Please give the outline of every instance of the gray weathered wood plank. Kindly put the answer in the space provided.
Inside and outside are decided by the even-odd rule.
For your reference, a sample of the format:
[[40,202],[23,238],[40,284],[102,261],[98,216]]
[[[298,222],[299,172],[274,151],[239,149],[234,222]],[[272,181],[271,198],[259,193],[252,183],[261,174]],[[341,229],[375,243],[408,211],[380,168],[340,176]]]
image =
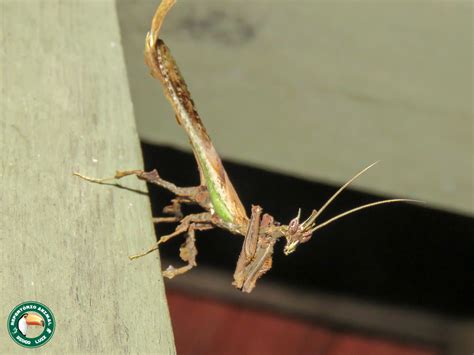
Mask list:
[[[144,353],[175,354],[175,349],[158,254],[132,262],[126,257],[150,246],[155,241],[148,196],[123,189],[88,183],[71,175],[76,170],[94,176],[113,174],[116,168],[141,168],[142,161],[124,65],[114,0],[90,1],[4,1],[0,2],[0,91],[0,147],[1,151],[0,168],[1,193],[0,198],[0,324],[0,354],[23,353],[30,350],[22,348],[10,340],[5,328],[8,314],[15,305],[26,300],[36,300],[49,306],[55,315],[57,324],[56,332],[50,342],[35,351],[39,353]],[[146,184],[130,178],[122,184],[146,192]]]

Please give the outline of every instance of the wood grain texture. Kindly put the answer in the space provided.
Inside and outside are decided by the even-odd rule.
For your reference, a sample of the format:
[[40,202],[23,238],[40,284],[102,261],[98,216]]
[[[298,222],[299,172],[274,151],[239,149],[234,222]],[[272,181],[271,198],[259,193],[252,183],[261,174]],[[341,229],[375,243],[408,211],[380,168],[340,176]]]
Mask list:
[[52,340],[35,353],[142,353],[175,354],[175,347],[157,254],[131,263],[127,256],[143,250],[155,241],[148,198],[145,184],[134,179],[125,180],[122,184],[143,192],[139,193],[114,187],[87,183],[72,175],[74,170],[93,176],[111,175],[117,169],[143,167],[124,65],[114,0],[90,1],[0,1],[1,26],[0,73],[0,147],[1,151],[0,168],[0,324],[0,354],[10,354],[31,351],[20,347],[10,340],[5,328],[7,317],[12,308],[23,301],[36,300],[49,306],[56,318],[57,328]]

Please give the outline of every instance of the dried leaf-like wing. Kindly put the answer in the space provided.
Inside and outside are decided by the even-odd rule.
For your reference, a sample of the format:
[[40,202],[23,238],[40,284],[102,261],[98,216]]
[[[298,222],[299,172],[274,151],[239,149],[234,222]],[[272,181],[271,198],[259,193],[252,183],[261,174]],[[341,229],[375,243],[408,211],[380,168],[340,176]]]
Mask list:
[[145,62],[150,68],[152,75],[161,81],[167,98],[173,106],[178,122],[187,133],[200,170],[201,184],[207,186],[212,204],[216,213],[223,220],[238,226],[247,224],[248,220],[245,210],[230,180],[198,114],[186,84],[167,46],[158,37],[164,18],[175,2],[174,0],[164,0],[160,5],[155,14],[150,32],[147,34],[145,50]]

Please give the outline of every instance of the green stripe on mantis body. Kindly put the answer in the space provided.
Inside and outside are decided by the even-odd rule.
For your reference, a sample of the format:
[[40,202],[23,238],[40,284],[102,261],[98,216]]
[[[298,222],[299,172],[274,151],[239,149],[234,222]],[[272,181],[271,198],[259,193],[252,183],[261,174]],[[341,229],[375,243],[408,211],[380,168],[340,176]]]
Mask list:
[[229,180],[218,155],[202,123],[196,110],[189,91],[169,50],[163,41],[159,40],[155,42],[149,35],[147,39],[146,56],[154,51],[155,56],[150,57],[147,61],[151,68],[159,73],[158,77],[162,83],[167,97],[174,108],[178,121],[187,133],[201,173],[201,183],[206,185],[214,212],[224,221],[230,223],[236,223],[246,213]]
[[199,166],[204,178],[210,197],[211,202],[215,212],[220,218],[226,222],[234,223],[235,217],[229,205],[231,202],[229,201],[230,197],[223,186],[224,181],[221,180],[219,172],[215,170],[210,160],[209,156],[214,156],[218,160],[218,156],[211,142],[200,131],[196,126],[193,119],[177,96],[173,87],[169,88],[171,97],[174,102],[180,121],[188,136]]
[[211,203],[213,207],[216,214],[223,220],[230,223],[234,222],[234,217],[228,208],[226,204],[225,196],[221,193],[219,193],[219,190],[223,190],[218,181],[211,176],[215,174],[215,172],[210,165],[210,163],[207,159],[202,147],[198,146],[199,142],[192,142],[196,144],[192,144],[198,160],[200,166],[205,179],[206,184],[210,197]]

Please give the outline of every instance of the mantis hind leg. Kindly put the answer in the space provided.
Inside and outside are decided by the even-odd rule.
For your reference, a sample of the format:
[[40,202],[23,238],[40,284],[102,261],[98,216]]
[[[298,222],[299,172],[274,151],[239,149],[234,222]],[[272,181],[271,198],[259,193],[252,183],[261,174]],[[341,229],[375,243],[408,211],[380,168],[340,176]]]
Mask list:
[[[157,185],[168,190],[177,196],[172,202],[170,206],[165,207],[164,213],[174,214],[176,218],[182,215],[180,208],[180,203],[195,203],[200,205],[209,211],[210,203],[209,194],[205,185],[202,185],[190,187],[179,187],[172,183],[160,177],[156,169],[149,172],[145,172],[144,170],[134,170],[116,171],[115,176],[108,178],[91,178],[76,172],[73,174],[87,181],[101,184],[108,183],[111,181],[121,179],[127,176],[135,175],[137,178],[152,184]],[[157,222],[163,222],[167,221],[171,222],[178,221],[182,218],[174,220],[169,219],[167,220],[160,220]]]
[[161,236],[159,240],[151,247],[143,253],[135,255],[128,257],[132,260],[146,255],[158,249],[159,245],[164,243],[173,238],[187,232],[191,229],[192,230],[204,230],[213,228],[211,220],[211,213],[205,212],[203,213],[192,214],[183,218],[180,222],[175,231],[167,235]]
[[167,269],[162,272],[163,276],[171,279],[178,275],[184,274],[186,272],[190,270],[197,265],[196,261],[196,257],[198,253],[195,243],[195,230],[206,230],[214,228],[213,225],[204,223],[192,223],[189,227],[187,233],[187,237],[185,241],[180,248],[180,256],[183,261],[188,263],[182,267],[176,268],[170,264]]

